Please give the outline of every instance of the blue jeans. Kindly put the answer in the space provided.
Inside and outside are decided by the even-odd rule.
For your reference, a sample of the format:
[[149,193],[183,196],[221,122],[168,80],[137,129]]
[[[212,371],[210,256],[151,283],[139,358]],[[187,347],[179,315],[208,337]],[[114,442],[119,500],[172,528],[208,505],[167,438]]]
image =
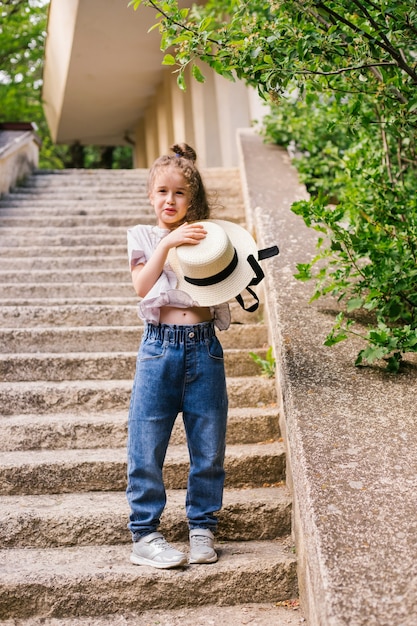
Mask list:
[[215,513],[221,509],[225,474],[224,469],[225,443],[228,405],[223,355],[223,350],[216,336],[213,323],[206,322],[190,326],[158,325],[147,324],[139,350],[129,412],[128,431],[128,476],[127,497],[131,510],[129,528],[135,541],[157,529],[166,503],[166,494],[162,476],[162,470],[171,433],[177,415],[182,411],[190,459],[190,467],[187,486],[186,509],[189,528],[207,528],[214,531],[217,525]]

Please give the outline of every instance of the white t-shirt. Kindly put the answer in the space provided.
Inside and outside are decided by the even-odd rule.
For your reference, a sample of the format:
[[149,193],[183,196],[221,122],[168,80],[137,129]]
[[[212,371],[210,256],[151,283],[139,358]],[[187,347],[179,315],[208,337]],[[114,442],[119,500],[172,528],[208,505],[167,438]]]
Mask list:
[[[183,291],[176,288],[177,279],[175,274],[167,261],[160,276],[152,288],[140,301],[138,305],[138,314],[140,318],[155,325],[159,325],[160,315],[160,307],[165,306],[171,306],[181,308],[187,308],[199,306],[198,302],[194,301],[190,295]],[[157,226],[143,225],[137,225],[127,230],[128,256],[131,270],[137,265],[148,261],[160,240],[170,232],[168,229],[162,229]],[[225,330],[229,327],[231,318],[229,303],[224,303],[210,308],[216,327],[220,330]]]

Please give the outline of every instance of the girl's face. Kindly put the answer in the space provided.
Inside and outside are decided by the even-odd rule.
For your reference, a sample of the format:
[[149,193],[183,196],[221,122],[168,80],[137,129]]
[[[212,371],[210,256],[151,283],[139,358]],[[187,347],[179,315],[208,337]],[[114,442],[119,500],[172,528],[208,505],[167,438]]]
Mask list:
[[159,227],[166,229],[173,229],[183,222],[191,203],[191,194],[183,174],[174,167],[166,167],[156,173],[154,183],[149,195],[150,201],[155,211],[157,218]]

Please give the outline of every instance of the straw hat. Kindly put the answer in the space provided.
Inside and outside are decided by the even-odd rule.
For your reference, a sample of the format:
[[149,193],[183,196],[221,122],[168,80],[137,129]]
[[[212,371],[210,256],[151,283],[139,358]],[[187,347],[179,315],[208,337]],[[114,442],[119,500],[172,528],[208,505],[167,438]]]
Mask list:
[[168,260],[178,279],[177,288],[186,292],[201,306],[214,306],[225,302],[237,296],[248,287],[255,275],[254,268],[248,263],[248,258],[251,254],[254,259],[258,259],[258,250],[256,242],[248,232],[237,224],[223,220],[204,220],[198,223],[203,224],[208,235],[197,244],[193,245],[185,244],[169,250]]

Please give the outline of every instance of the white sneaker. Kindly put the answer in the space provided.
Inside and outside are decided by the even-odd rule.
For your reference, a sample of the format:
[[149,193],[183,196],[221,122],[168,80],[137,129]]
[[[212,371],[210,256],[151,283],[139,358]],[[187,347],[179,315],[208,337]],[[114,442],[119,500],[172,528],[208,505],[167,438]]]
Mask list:
[[187,556],[174,548],[167,542],[161,533],[154,532],[143,537],[138,541],[133,543],[133,549],[130,558],[131,562],[137,565],[147,565],[161,569],[167,569],[181,566],[187,564]]
[[213,563],[217,561],[218,556],[214,549],[214,537],[212,533],[209,529],[196,528],[191,530],[189,534],[190,542],[190,555],[189,562],[192,564],[196,564]]

